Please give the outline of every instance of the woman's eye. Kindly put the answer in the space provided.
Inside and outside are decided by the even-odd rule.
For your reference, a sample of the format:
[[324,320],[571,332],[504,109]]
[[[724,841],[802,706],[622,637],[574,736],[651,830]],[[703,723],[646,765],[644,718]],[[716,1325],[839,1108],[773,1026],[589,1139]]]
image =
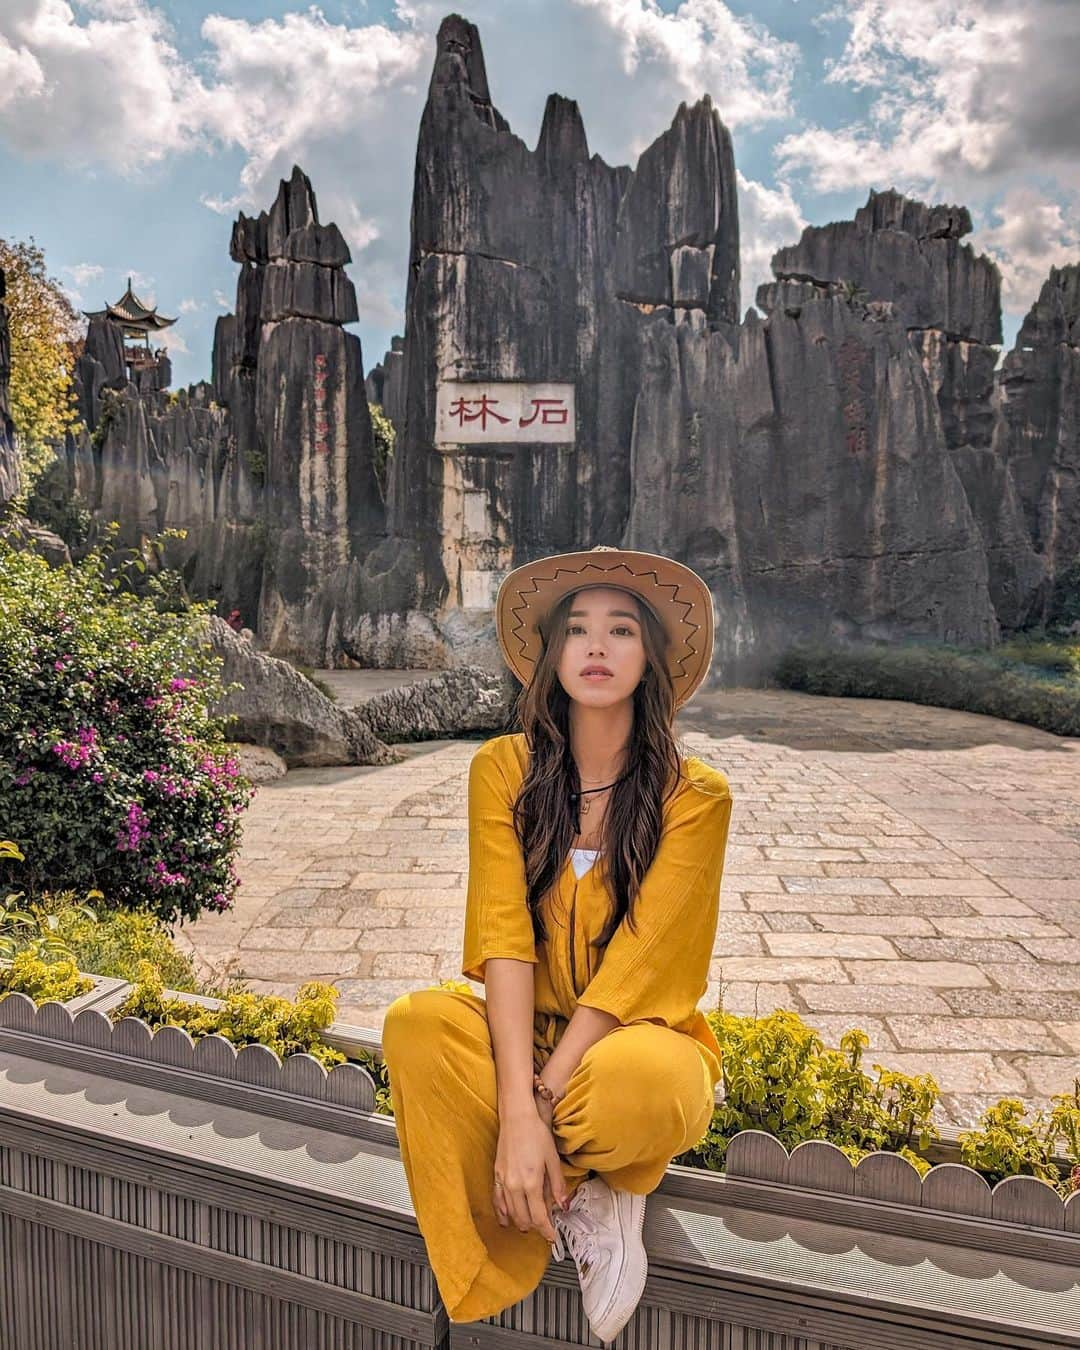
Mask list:
[[[618,625],[613,631],[626,633],[632,636],[632,632],[627,625]],[[584,631],[581,625],[574,624],[569,626],[567,630],[567,636],[575,631],[579,630]]]

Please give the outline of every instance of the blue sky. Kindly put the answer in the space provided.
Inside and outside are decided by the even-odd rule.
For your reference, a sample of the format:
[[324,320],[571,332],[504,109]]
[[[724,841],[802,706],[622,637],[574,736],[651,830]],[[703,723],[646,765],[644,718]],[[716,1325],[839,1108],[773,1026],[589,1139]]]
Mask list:
[[[421,0],[330,0],[317,9],[269,0],[5,0],[0,9],[0,236],[38,239],[54,272],[87,309],[118,297],[130,273],[138,291],[180,320],[168,335],[178,384],[207,376],[214,320],[233,304],[236,270],[227,253],[235,211],[269,206],[280,178],[298,161],[313,180],[323,221],[337,220],[352,248],[365,367],[377,361],[402,322],[415,139],[441,19],[452,7]],[[971,243],[994,256],[1003,272],[1007,345],[1051,265],[1080,261],[1080,151],[1074,129],[1080,122],[1080,4],[1073,0],[558,0],[478,0],[459,10],[480,26],[493,97],[519,136],[534,145],[546,96],[553,91],[578,99],[592,149],[612,163],[630,163],[669,123],[679,103],[710,93],[735,139],[743,239],[743,309],[750,305],[775,247],[796,240],[803,225],[849,217],[872,187],[897,187],[925,200],[967,203],[976,226]]]

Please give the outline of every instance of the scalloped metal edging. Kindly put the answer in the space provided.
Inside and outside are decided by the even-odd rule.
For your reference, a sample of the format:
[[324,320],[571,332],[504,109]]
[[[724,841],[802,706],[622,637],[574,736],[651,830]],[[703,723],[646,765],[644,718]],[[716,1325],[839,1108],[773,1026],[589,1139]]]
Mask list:
[[356,1063],[339,1064],[328,1070],[310,1054],[296,1054],[283,1059],[269,1047],[258,1044],[237,1047],[224,1037],[214,1034],[194,1040],[183,1028],[165,1026],[153,1031],[141,1018],[125,1017],[114,1023],[96,1006],[73,1013],[63,1004],[49,1001],[38,1006],[25,994],[13,993],[0,1002],[0,1027],[109,1054],[219,1079],[225,1079],[293,1097],[368,1112],[375,1110],[375,1083],[368,1071]]
[[[764,1182],[858,1200],[864,1199],[965,1218],[975,1218],[1070,1235],[1080,1233],[1080,1192],[1063,1201],[1050,1185],[1029,1176],[1008,1177],[992,1188],[977,1171],[957,1162],[938,1163],[923,1179],[909,1162],[893,1152],[873,1153],[854,1166],[838,1147],[825,1141],[807,1141],[788,1153],[780,1141],[766,1132],[750,1130],[738,1134],[729,1142],[724,1175],[734,1181]],[[112,980],[113,988],[98,994],[93,1006],[77,1013],[59,1002],[35,1006],[27,996],[15,993],[0,1002],[0,1026],[285,1094],[291,1097],[373,1114],[376,1088],[371,1074],[358,1063],[341,1064],[328,1071],[309,1053],[281,1057],[264,1045],[237,1047],[216,1033],[195,1041],[180,1027],[162,1027],[153,1032],[141,1018],[125,1017],[114,1023],[104,1014],[120,1005],[130,985]],[[325,1043],[349,1055],[361,1050],[381,1058],[381,1038],[376,1030],[335,1021],[321,1035]],[[167,989],[166,995],[208,1007],[219,1007],[223,1000]]]
[[[94,987],[86,993],[65,1001],[47,1000],[45,1002],[60,1002],[74,1013],[91,1006],[115,1006],[129,987],[129,983],[122,979],[97,975],[93,973],[80,971],[79,974],[94,981]],[[6,959],[0,959],[0,967],[7,967],[12,963]]]
[[977,1171],[962,1164],[940,1164],[922,1178],[905,1158],[890,1152],[871,1153],[854,1166],[840,1149],[824,1140],[800,1143],[789,1155],[781,1142],[763,1131],[745,1131],[733,1137],[727,1150],[725,1175],[733,1180],[759,1181],[848,1196],[863,1197],[887,1203],[1053,1231],[1080,1233],[1080,1192],[1063,1201],[1051,1185],[1029,1176],[1011,1176],[991,1187]]

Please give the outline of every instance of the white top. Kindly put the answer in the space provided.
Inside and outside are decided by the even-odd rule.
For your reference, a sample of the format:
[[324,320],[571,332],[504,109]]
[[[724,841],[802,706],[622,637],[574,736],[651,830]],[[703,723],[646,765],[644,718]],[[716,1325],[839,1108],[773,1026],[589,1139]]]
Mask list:
[[571,849],[571,860],[577,877],[579,878],[587,872],[594,862],[599,850],[593,849],[579,849]]

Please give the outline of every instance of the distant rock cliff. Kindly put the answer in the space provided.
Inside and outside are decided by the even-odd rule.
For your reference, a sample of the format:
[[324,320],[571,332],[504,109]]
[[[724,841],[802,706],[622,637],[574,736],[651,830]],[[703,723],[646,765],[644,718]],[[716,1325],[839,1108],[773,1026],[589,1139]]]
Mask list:
[[236,311],[219,319],[215,336],[212,379],[173,396],[142,393],[126,382],[114,324],[92,322],[77,374],[78,397],[90,433],[68,447],[73,482],[102,519],[118,519],[128,542],[166,528],[186,530],[187,538],[169,542],[166,559],[181,568],[193,591],[217,599],[224,613],[236,607],[274,649],[320,662],[334,660],[333,610],[327,586],[368,553],[383,531],[383,509],[374,476],[371,433],[359,340],[342,327],[357,317],[354,287],[343,269],[351,256],[336,225],[320,225],[311,182],[296,167],[270,209],[253,218],[241,214],[233,229],[231,255],[240,265]]
[[[544,554],[603,543],[676,554],[707,578],[717,607],[715,681],[757,681],[793,638],[927,638],[992,645],[1003,633],[1049,617],[1054,580],[1080,548],[1079,268],[1054,271],[999,372],[1000,282],[995,264],[963,241],[972,226],[967,210],[874,191],[852,220],[812,228],[773,257],[774,277],[740,321],[738,208],[732,140],[708,97],[680,109],[632,170],[591,156],[577,104],[552,94],[534,150],[514,134],[492,101],[478,32],[457,15],[441,25],[416,156],[404,333],[365,378],[358,341],[342,327],[357,316],[347,247],[336,226],[319,224],[312,186],[297,168],[269,211],[235,222],[231,254],[240,267],[235,312],[218,321],[211,381],[170,400],[123,386],[122,365],[104,333],[91,332],[80,368],[80,397],[94,435],[71,449],[73,473],[103,517],[120,519],[130,533],[173,524],[189,531],[174,553],[194,589],[242,612],[271,650],[330,665],[348,658],[370,666],[501,666],[492,626],[493,597],[508,568]],[[523,385],[572,394],[575,422],[549,441],[533,418],[494,417],[490,436],[465,436],[465,405],[495,408]],[[381,403],[398,432],[384,503],[376,482],[368,401]],[[456,406],[461,434],[446,433],[447,406]]]

